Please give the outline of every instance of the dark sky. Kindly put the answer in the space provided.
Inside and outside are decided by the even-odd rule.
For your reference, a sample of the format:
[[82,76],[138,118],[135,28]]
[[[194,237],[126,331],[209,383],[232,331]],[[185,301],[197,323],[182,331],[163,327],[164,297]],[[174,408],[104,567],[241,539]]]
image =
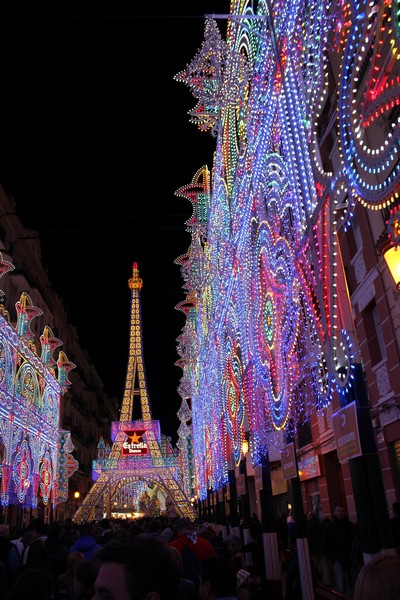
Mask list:
[[[128,354],[130,297],[127,281],[131,277],[133,261],[137,261],[143,282],[142,303],[144,359],[153,418],[161,420],[162,432],[176,438],[180,400],[177,389],[183,371],[173,363],[177,362],[176,342],[186,319],[175,307],[184,298],[183,281],[175,259],[186,251],[191,240],[184,223],[193,213],[189,202],[174,195],[177,189],[190,182],[197,169],[206,164],[211,168],[215,139],[190,124],[187,112],[197,104],[188,87],[172,79],[195,56],[204,39],[204,15],[229,13],[229,1],[216,0],[204,2],[183,0],[171,2],[120,3],[114,1],[104,8],[56,7],[42,14],[36,5],[30,13],[21,11],[0,16],[0,183],[17,202],[17,211],[24,225],[39,232],[43,256],[53,287],[65,301],[83,347],[87,349],[108,392],[122,399]],[[217,20],[225,38],[226,20]]]

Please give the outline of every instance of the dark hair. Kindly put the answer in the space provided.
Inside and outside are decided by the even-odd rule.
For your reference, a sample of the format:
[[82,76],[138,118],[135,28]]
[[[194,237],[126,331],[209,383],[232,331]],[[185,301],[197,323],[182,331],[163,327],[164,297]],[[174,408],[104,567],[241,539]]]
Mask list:
[[49,565],[49,556],[47,548],[45,543],[42,539],[38,538],[33,540],[29,545],[29,549],[26,561],[26,566],[33,568],[47,568]]
[[237,579],[236,570],[234,565],[230,558],[221,555],[208,557],[200,562],[200,578],[201,584],[209,583],[212,589],[212,592],[215,597],[232,596],[236,596],[237,588]]
[[174,522],[174,528],[175,532],[179,534],[179,532],[186,530],[190,530],[190,531],[194,529],[194,523],[188,518],[184,517],[182,518],[177,518]]
[[55,589],[55,579],[49,570],[45,568],[27,568],[26,570],[22,570],[15,580],[10,586],[3,600],[20,600],[23,598],[28,598],[31,600],[52,600]]
[[104,545],[96,552],[95,559],[101,563],[112,562],[123,565],[126,575],[127,587],[131,600],[140,600],[151,592],[157,592],[162,600],[175,600],[178,594],[179,582],[179,573],[171,549],[155,537],[134,536],[126,539],[114,539]]
[[78,597],[80,599],[90,599],[94,594],[94,588],[93,588],[97,575],[99,568],[98,564],[92,560],[83,560],[78,563],[75,568],[74,575],[74,580],[80,584],[80,587]]
[[47,533],[48,539],[56,539],[60,538],[62,531],[63,527],[61,523],[57,521],[53,521],[53,522],[49,524],[48,530]]

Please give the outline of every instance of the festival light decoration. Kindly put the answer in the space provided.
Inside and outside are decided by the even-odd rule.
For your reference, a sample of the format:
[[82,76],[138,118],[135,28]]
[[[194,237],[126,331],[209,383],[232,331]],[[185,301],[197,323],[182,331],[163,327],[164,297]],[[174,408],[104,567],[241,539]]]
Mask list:
[[[39,357],[34,336],[31,330],[33,319],[42,314],[41,310],[33,305],[29,295],[24,291],[16,304],[17,320],[15,328],[11,325],[9,313],[0,305],[0,442],[4,449],[0,494],[0,502],[3,506],[16,505],[22,508],[37,508],[39,502],[54,507],[68,498],[68,480],[67,453],[73,450],[70,433],[60,429],[60,398],[70,386],[67,374],[75,365],[68,360],[65,354],[60,352],[57,362],[53,356],[54,350],[63,343],[54,337],[50,328],[46,326],[39,339],[41,352]],[[0,277],[15,268],[9,262],[4,260],[0,253]]]
[[[279,10],[268,1],[254,5],[250,2],[232,1],[225,42],[214,19],[205,20],[204,43],[195,57],[175,78],[189,86],[198,102],[191,116],[201,130],[216,135],[216,146],[202,236],[191,221],[192,242],[186,254],[178,259],[191,307],[179,344],[179,362],[184,372],[179,392],[191,402],[193,443],[200,500],[227,481],[228,452],[238,465],[242,457],[241,443],[246,419],[252,439],[250,451],[252,463],[257,465],[271,446],[281,447],[287,433],[292,433],[315,411],[324,411],[331,406],[333,394],[347,395],[352,385],[354,355],[351,336],[344,326],[338,290],[338,227],[351,228],[356,200],[374,211],[394,203],[399,195],[400,168],[399,153],[399,76],[390,72],[398,58],[397,2],[354,4],[319,0],[279,3]],[[333,165],[320,149],[331,132],[338,133],[338,161]],[[328,66],[331,61],[339,63],[338,94],[333,97]],[[199,180],[197,173],[192,183],[176,192],[193,202]],[[376,139],[376,125],[385,122],[389,127],[386,135]]]

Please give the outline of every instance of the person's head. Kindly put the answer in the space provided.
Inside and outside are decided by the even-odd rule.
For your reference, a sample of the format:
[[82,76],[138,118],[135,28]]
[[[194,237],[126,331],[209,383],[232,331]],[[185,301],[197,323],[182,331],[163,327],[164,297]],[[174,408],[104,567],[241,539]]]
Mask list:
[[29,528],[36,532],[37,535],[40,536],[46,535],[47,529],[47,527],[42,517],[37,517],[32,520],[30,525]]
[[96,553],[95,559],[99,562],[99,571],[94,585],[95,593],[92,600],[101,600],[105,598],[109,600],[175,600],[177,596],[180,576],[171,549],[158,539],[150,536],[136,536],[121,540],[112,540],[100,548]]
[[393,515],[399,517],[400,517],[400,502],[396,501],[394,503],[393,501],[392,507]]
[[74,524],[71,517],[67,517],[64,521],[63,527],[64,531],[71,532],[69,531],[73,531],[74,527]]
[[398,600],[400,597],[400,557],[386,555],[373,560],[363,565],[358,575],[353,596],[354,600],[375,600],[382,597],[386,600]]
[[186,518],[177,518],[174,524],[174,530],[177,536],[184,535],[190,539],[195,543],[197,536],[197,532],[194,523],[190,519]]
[[45,568],[28,568],[25,570],[21,571],[15,580],[11,584],[3,598],[5,600],[20,600],[28,597],[31,600],[52,600],[54,596],[55,586],[55,580],[49,569]]
[[33,530],[29,530],[25,532],[22,537],[21,540],[25,548],[31,544],[36,538],[36,534]]
[[200,600],[214,600],[229,596],[236,596],[237,586],[237,578],[235,566],[229,558],[224,556],[219,555],[207,558],[201,561],[200,568],[200,577],[199,594]]
[[8,525],[6,524],[0,524],[0,537],[9,538],[10,536],[10,530]]
[[188,518],[177,518],[174,523],[174,531],[175,531],[177,535],[188,534],[192,533],[195,527],[194,528],[194,523]]
[[309,512],[308,510],[307,516],[307,520],[312,521],[310,520],[314,520],[316,519],[316,515],[315,511],[310,510]]
[[230,555],[233,556],[238,553],[242,551],[242,542],[240,537],[236,535],[232,534],[229,534],[223,541],[225,547]]
[[30,567],[46,568],[48,565],[48,551],[45,543],[42,539],[38,538],[33,540],[29,546],[29,550],[26,564]]
[[59,521],[54,521],[49,525],[48,530],[48,539],[52,540],[56,540],[60,538],[62,531],[62,525]]
[[344,519],[346,516],[346,514],[344,506],[340,504],[336,504],[338,505],[335,505],[333,514],[334,516],[335,517],[340,520]]
[[78,528],[80,537],[81,536],[85,536],[92,535],[93,533],[93,528],[91,524],[89,522],[85,521],[86,522],[81,523]]
[[83,560],[78,563],[75,568],[74,573],[73,589],[76,600],[89,600],[92,598],[94,591],[94,583],[96,579],[99,568],[97,563],[92,560]]
[[76,551],[70,551],[67,558],[67,570],[70,572],[74,572],[76,568],[79,563],[84,561],[85,557],[83,553]]

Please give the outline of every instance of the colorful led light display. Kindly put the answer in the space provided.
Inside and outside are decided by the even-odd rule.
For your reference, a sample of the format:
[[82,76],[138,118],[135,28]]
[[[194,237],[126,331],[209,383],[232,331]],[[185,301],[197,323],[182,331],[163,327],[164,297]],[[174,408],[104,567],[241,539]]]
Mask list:
[[[242,458],[241,441],[249,431],[251,459],[257,465],[270,446],[283,447],[287,433],[294,433],[299,424],[313,412],[327,410],[335,393],[344,394],[352,384],[352,339],[344,325],[338,288],[338,226],[350,227],[356,200],[375,211],[394,202],[398,196],[400,170],[398,157],[399,125],[396,109],[400,100],[397,72],[398,36],[397,3],[354,3],[298,0],[274,2],[232,1],[225,42],[215,20],[206,20],[204,43],[193,60],[175,78],[189,86],[198,103],[189,115],[201,131],[208,131],[217,138],[210,183],[205,166],[176,195],[191,200],[195,212],[186,225],[193,237],[188,252],[179,258],[188,303],[187,320],[178,347],[183,374],[180,390],[183,400],[190,404],[198,497],[205,498],[209,489],[217,490],[228,481],[231,455],[236,466]],[[325,138],[336,134],[333,156],[321,156]],[[196,213],[201,201],[207,207],[201,225]],[[387,131],[377,139],[377,126],[384,123]],[[337,66],[337,80],[332,87],[332,70]]]

